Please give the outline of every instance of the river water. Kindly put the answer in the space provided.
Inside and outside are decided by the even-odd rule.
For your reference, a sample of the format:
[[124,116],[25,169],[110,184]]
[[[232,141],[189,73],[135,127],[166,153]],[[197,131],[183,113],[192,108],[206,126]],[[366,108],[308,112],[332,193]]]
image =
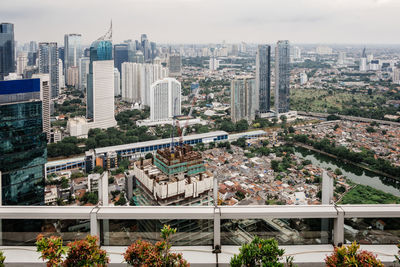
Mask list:
[[392,194],[396,196],[400,197],[400,182],[399,182],[387,177],[379,176],[373,173],[353,165],[345,163],[327,156],[299,147],[295,147],[295,155],[302,158],[310,160],[312,164],[326,169],[330,167],[333,171],[337,168],[341,170],[344,176],[353,182],[358,184],[367,185],[384,192]]

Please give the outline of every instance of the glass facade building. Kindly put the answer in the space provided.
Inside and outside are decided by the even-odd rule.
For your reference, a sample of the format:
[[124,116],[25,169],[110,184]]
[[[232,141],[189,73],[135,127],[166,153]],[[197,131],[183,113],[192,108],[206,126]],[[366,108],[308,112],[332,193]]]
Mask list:
[[285,40],[286,41],[278,41],[275,50],[275,111],[277,114],[281,113],[285,113],[289,112],[289,107],[290,85],[290,48],[289,41]]
[[71,81],[68,80],[68,75],[67,75],[69,67],[78,67],[79,65],[79,59],[80,59],[82,55],[81,38],[82,38],[81,34],[65,34],[64,37],[64,74],[66,78],[66,83],[67,85],[71,85]]
[[39,43],[39,73],[50,74],[51,95],[51,99],[57,98],[59,94],[59,63],[57,43],[55,42],[47,43],[41,42],[43,43]]
[[122,63],[127,62],[129,62],[129,48],[128,44],[118,44],[114,45],[114,67],[117,68],[120,73],[121,73],[121,67]]
[[264,113],[269,112],[270,108],[270,72],[271,74],[270,67],[270,59],[271,47],[268,45],[259,45],[257,49],[256,64],[256,87],[259,92],[259,112]]
[[111,41],[107,40],[97,40],[93,42],[90,48],[90,54],[89,73],[87,83],[87,120],[93,120],[94,116],[94,103],[93,80],[93,62],[96,61],[112,60],[112,53],[113,47]]
[[44,205],[45,165],[47,161],[47,146],[46,135],[43,131],[42,120],[42,103],[40,100],[40,79],[30,79],[26,80],[0,81],[0,164],[2,196],[2,205]]
[[15,54],[14,31],[14,25],[10,23],[1,23],[0,26],[0,80],[3,80],[5,76],[6,76],[10,73],[15,72]]

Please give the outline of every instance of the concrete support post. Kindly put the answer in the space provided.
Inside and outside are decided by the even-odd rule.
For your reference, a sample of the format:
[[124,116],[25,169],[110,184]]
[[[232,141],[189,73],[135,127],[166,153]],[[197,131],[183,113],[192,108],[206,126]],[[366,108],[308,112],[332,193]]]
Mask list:
[[100,222],[97,218],[97,213],[99,210],[99,208],[95,207],[90,213],[90,235],[99,237],[99,244],[100,242]]
[[345,214],[343,209],[339,207],[336,206],[335,208],[336,208],[338,216],[334,220],[333,237],[334,245],[337,246],[344,243],[344,216]]
[[219,249],[220,251],[221,245],[220,226],[221,214],[220,208],[216,207],[214,209],[214,250],[215,250]]

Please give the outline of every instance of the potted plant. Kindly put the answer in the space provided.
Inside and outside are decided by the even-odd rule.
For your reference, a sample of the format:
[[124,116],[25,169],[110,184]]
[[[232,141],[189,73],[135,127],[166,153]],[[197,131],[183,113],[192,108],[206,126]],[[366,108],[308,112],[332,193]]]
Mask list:
[[[239,254],[234,256],[231,260],[229,264],[233,267],[252,266],[266,266],[281,267],[285,266],[282,262],[284,253],[284,249],[279,249],[278,242],[274,239],[263,239],[255,236],[251,243],[245,244],[239,249]],[[286,257],[286,266],[293,266],[293,257]]]
[[0,251],[0,267],[4,267],[4,265],[5,267],[4,262],[6,258],[3,253],[3,251]]
[[154,266],[159,267],[163,266],[167,267],[171,266],[182,267],[190,266],[187,261],[183,259],[182,254],[174,253],[170,253],[171,245],[171,236],[176,233],[176,229],[166,225],[165,224],[161,231],[161,241],[159,241],[154,245],[146,241],[138,240],[130,246],[129,246],[124,254],[124,259],[129,265],[137,267],[142,266]]
[[384,265],[371,252],[363,250],[360,251],[359,248],[360,246],[354,241],[350,246],[335,247],[334,251],[331,255],[327,256],[325,260],[326,266],[331,267],[345,267],[349,266],[370,267],[370,266],[377,267],[383,267]]
[[47,267],[56,267],[60,266],[71,267],[86,267],[91,266],[102,267],[106,266],[109,261],[105,251],[100,249],[100,248],[97,244],[98,238],[93,236],[88,235],[85,239],[68,243],[67,246],[63,246],[63,242],[62,238],[53,236],[46,238],[42,235],[38,235],[36,243],[37,251],[41,253],[40,258],[47,261]]

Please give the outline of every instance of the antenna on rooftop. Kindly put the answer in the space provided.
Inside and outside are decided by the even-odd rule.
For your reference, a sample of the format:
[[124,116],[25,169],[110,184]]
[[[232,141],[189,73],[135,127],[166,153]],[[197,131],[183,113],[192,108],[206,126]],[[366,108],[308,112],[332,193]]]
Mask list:
[[112,19],[111,21],[109,30],[104,34],[104,35],[97,39],[98,40],[105,40],[112,41]]

